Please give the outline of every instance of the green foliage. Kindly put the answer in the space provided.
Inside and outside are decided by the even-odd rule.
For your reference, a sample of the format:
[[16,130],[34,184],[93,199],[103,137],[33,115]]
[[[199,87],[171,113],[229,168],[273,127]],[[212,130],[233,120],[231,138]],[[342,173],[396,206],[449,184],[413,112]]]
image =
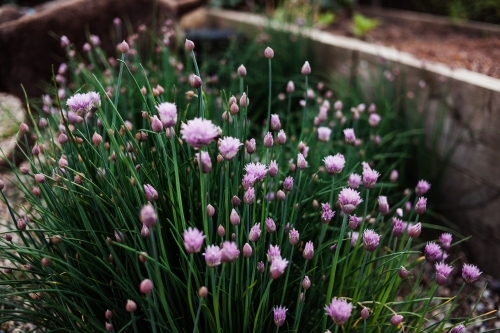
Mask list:
[[433,14],[450,16],[452,18],[464,19],[487,22],[489,23],[500,24],[500,2],[496,0],[478,0],[474,1],[454,0],[413,0],[414,7],[419,10]]
[[363,39],[370,31],[371,31],[377,27],[380,23],[378,19],[370,19],[359,13],[354,13],[353,18],[353,22],[352,31],[355,37]]
[[[266,44],[248,44],[239,51],[232,49],[212,62],[205,59],[199,68],[193,53],[180,61],[158,41],[154,55],[145,58],[137,40],[132,48],[138,51],[122,56],[116,65],[97,47],[84,59],[70,58],[69,85],[62,86],[67,96],[95,90],[101,94],[101,104],[85,121],[63,111],[66,107],[52,91],[52,102],[40,107],[41,117],[49,121],[49,129],[39,133],[38,143],[44,154],[27,153],[30,179],[20,185],[28,203],[18,208],[3,197],[12,215],[9,224],[16,241],[0,237],[0,257],[8,260],[0,275],[1,322],[11,320],[31,322],[47,332],[76,331],[105,332],[105,312],[108,308],[114,315],[110,321],[116,332],[284,332],[337,330],[332,320],[325,315],[324,306],[337,296],[353,304],[353,312],[341,330],[351,332],[398,332],[389,322],[395,312],[404,315],[404,330],[413,331],[422,325],[430,332],[442,331],[445,321],[428,322],[425,316],[441,311],[448,317],[453,311],[443,307],[451,298],[435,297],[421,282],[423,273],[430,269],[421,255],[423,244],[414,244],[406,231],[400,238],[392,235],[392,218],[398,216],[395,210],[417,200],[413,190],[405,192],[415,142],[423,138],[423,129],[407,115],[421,120],[414,112],[402,113],[396,93],[398,86],[381,71],[374,82],[378,90],[374,106],[382,121],[376,126],[370,126],[366,101],[357,78],[350,84],[345,80],[335,83],[334,92],[345,104],[333,111],[334,95],[313,77],[299,75],[303,59],[294,58],[300,36],[274,35],[265,43],[274,47],[275,57],[270,61],[260,55]],[[181,133],[184,125],[197,116],[209,119],[220,127],[221,137],[232,136],[243,142],[255,137],[258,151],[247,155],[243,146],[232,161],[221,160],[216,142],[194,150]],[[216,267],[208,267],[201,253],[187,254],[182,233],[189,227],[200,229],[206,236],[203,248],[233,240],[241,252],[245,243],[251,244],[253,254]],[[359,215],[358,239],[348,228],[349,216],[335,206],[351,172],[362,173],[367,161],[381,174],[374,189],[358,188],[364,201],[353,214]],[[276,176],[254,182],[255,202],[244,202],[246,191],[241,181],[248,163],[257,161],[268,166],[274,159],[280,168]],[[156,106],[167,101],[176,103],[179,118],[173,128],[154,132],[150,120],[158,114]],[[279,116],[287,137],[286,143],[265,148],[261,137],[267,132],[266,109]],[[147,183],[158,191],[158,200],[150,199],[159,221],[145,231],[138,214],[148,202],[144,188]],[[271,245],[278,245],[288,264],[280,278],[272,278],[266,253]],[[345,166],[339,174],[325,173],[323,157],[339,153],[345,157]],[[250,103],[222,121],[224,112],[230,109],[229,96],[248,93]],[[381,236],[380,244],[371,253],[363,247],[363,232],[370,228]],[[276,328],[271,310],[279,304],[288,307],[286,325]],[[411,209],[400,212],[408,226],[422,220],[425,229],[431,227]],[[322,223],[321,203],[328,203],[336,213],[330,223]],[[201,151],[210,155],[211,170],[204,172],[197,157]],[[286,177],[294,177],[293,189],[284,192],[285,198],[276,199]],[[201,75],[203,88],[192,89],[187,82],[190,73]],[[342,129],[353,128],[358,139],[355,145],[346,144]],[[151,294],[142,294],[138,286],[146,277],[155,285]],[[380,195],[387,197],[391,209],[383,215],[376,204]],[[257,241],[248,241],[250,227],[260,222],[261,235]],[[314,242],[314,257],[306,261],[303,251],[307,241]],[[300,231],[300,243],[291,245],[287,229]],[[402,265],[416,274],[402,281],[397,274]],[[321,126],[333,129],[328,141],[317,138]],[[291,78],[296,90],[275,99]],[[232,75],[242,61],[249,74],[239,78]],[[308,165],[303,171],[297,167],[300,152],[305,154]],[[125,305],[130,298],[138,305],[134,313],[127,312]],[[365,307],[371,308],[368,320],[360,321],[360,311]],[[266,231],[266,219],[273,218],[277,230]],[[321,107],[328,109],[326,120],[317,119]],[[306,274],[313,285],[307,290],[301,285]],[[239,225],[230,221],[233,210],[241,217]],[[393,169],[400,170],[400,180],[389,179]],[[45,174],[45,182],[33,182],[34,174]],[[206,285],[209,295],[200,298],[198,289]],[[64,132],[70,140],[63,145],[58,138]],[[102,136],[103,142],[93,142],[94,132]],[[207,205],[215,207],[215,215],[207,215]],[[255,269],[261,260],[265,266],[262,274]],[[456,322],[469,321],[471,316],[455,318]],[[304,107],[298,101],[310,94]],[[241,205],[234,204],[233,195],[241,199]],[[78,65],[84,61],[92,67]]]

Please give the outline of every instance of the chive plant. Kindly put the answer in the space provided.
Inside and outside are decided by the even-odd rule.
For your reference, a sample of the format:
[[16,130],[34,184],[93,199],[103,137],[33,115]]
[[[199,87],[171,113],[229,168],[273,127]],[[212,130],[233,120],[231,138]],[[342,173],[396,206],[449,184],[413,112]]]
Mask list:
[[[287,78],[274,75],[274,50],[262,47],[260,61],[270,74],[254,88],[244,83],[254,74],[251,67],[235,65],[236,77],[223,80],[198,66],[194,43],[186,39],[186,62],[180,61],[159,41],[154,55],[142,62],[136,47],[139,34],[119,44],[120,59],[110,58],[98,47],[86,49],[88,62],[79,61],[69,40],[64,43],[70,57],[69,64],[59,67],[52,96],[46,95],[34,128],[20,126],[20,136],[37,133],[38,141],[26,154],[28,164],[18,171],[29,177],[18,188],[26,195],[26,205],[18,206],[1,192],[10,214],[9,229],[0,239],[0,256],[5,260],[0,275],[1,321],[31,322],[42,331],[137,332],[370,332],[459,331],[475,317],[452,317],[463,296],[437,297],[435,293],[453,271],[461,270],[447,260],[447,251],[453,244],[453,236],[447,232],[436,242],[417,242],[428,226],[425,221],[429,183],[423,179],[412,189],[403,188],[399,172],[407,167],[408,152],[418,128],[398,127],[404,115],[393,112],[391,101],[379,95],[377,104],[353,104],[333,99],[333,93],[314,80],[314,68],[308,63],[288,71],[295,72],[280,97],[275,99],[272,78],[287,83]],[[251,127],[253,89],[267,96],[267,117]],[[427,287],[421,283],[426,261],[435,264],[435,280]],[[463,267],[464,285],[473,282],[481,272],[475,266],[467,265]],[[1,180],[0,191],[7,185]]]

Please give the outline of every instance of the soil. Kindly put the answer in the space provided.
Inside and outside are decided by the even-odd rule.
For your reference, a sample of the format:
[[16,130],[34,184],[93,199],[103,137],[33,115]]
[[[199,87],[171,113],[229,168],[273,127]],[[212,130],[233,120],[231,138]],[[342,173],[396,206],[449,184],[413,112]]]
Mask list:
[[[387,19],[380,19],[380,25],[368,33],[365,38],[366,42],[376,43],[410,53],[424,61],[444,63],[452,68],[463,68],[500,79],[500,35],[490,36],[474,31],[469,31],[450,26],[437,27],[426,23],[416,22],[404,22]],[[333,24],[324,29],[335,34],[352,37],[352,20],[345,15],[339,15]]]

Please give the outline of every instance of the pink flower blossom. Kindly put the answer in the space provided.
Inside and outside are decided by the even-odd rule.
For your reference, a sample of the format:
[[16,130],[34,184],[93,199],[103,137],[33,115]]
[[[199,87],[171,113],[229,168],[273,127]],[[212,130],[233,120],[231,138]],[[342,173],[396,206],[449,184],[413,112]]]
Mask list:
[[325,166],[326,169],[329,174],[337,174],[341,172],[345,165],[345,159],[343,155],[339,153],[333,156],[331,155],[328,156],[323,159]]
[[177,122],[177,109],[175,104],[173,103],[165,102],[160,104],[156,107],[160,116],[161,121],[164,128],[168,128],[174,126]]
[[184,241],[184,246],[187,252],[190,253],[195,253],[200,252],[202,246],[204,241],[205,235],[197,229],[195,228],[189,227],[188,229],[184,231],[183,235]]
[[219,151],[223,158],[227,160],[232,160],[236,155],[240,146],[243,145],[240,141],[239,139],[231,137],[224,137],[223,139],[219,140]]
[[219,246],[213,245],[209,245],[206,249],[204,254],[206,263],[210,267],[215,267],[220,265],[221,263],[222,256],[222,252]]
[[338,201],[340,205],[342,210],[345,214],[349,214],[353,212],[356,207],[363,201],[360,197],[360,193],[350,188],[343,188],[340,193]]
[[209,144],[219,135],[219,131],[217,127],[209,120],[204,119],[200,118],[196,118],[187,121],[187,124],[182,123],[181,128],[181,134],[183,139],[189,143],[193,148],[197,149]]
[[326,315],[330,316],[333,320],[336,325],[341,326],[345,324],[351,315],[352,309],[353,308],[352,304],[347,302],[348,301],[341,299],[337,299],[336,297],[332,299],[330,304],[325,306]]

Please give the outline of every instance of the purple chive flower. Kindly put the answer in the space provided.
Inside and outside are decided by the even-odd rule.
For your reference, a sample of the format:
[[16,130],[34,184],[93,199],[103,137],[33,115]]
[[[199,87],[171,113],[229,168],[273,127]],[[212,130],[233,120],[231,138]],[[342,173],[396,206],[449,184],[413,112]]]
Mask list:
[[381,118],[378,114],[374,113],[371,113],[368,120],[370,126],[373,127],[377,127],[380,122]]
[[358,217],[354,215],[350,215],[349,218],[349,228],[352,230],[358,229],[357,228],[362,220],[362,218],[358,218]]
[[343,188],[340,193],[338,201],[342,210],[344,214],[348,214],[352,213],[357,206],[363,201],[360,197],[360,193],[350,188]]
[[354,247],[356,244],[358,240],[359,236],[359,232],[352,231],[350,234],[351,242],[351,247]]
[[243,145],[240,141],[239,139],[231,137],[224,137],[223,139],[219,140],[219,151],[223,158],[227,160],[232,160],[236,155],[240,146]]
[[331,210],[330,204],[328,203],[322,203],[322,210],[321,221],[326,224],[329,223],[334,216],[335,212]]
[[325,305],[326,315],[330,316],[333,320],[336,325],[341,326],[345,324],[351,315],[352,310],[353,306],[345,300],[334,297],[329,305]]
[[424,252],[426,260],[433,262],[437,262],[436,261],[441,259],[442,255],[442,251],[440,246],[437,243],[433,242],[428,242],[425,247]]
[[285,259],[280,258],[282,257],[276,257],[275,259],[274,257],[270,267],[271,279],[276,279],[280,277],[284,272],[289,262]]
[[276,227],[275,223],[273,219],[269,217],[269,218],[266,219],[266,230],[268,233],[272,233],[276,231]]
[[379,196],[378,202],[380,214],[382,215],[386,215],[388,213],[389,209],[389,205],[387,201],[387,197],[385,196]]
[[248,163],[244,168],[247,174],[251,174],[252,175],[259,181],[265,180],[264,179],[266,175],[267,175],[268,171],[267,167],[263,164],[262,164],[258,162],[256,163]]
[[368,319],[370,314],[369,313],[369,309],[366,307],[364,307],[361,312],[361,317],[363,320],[367,320]]
[[339,153],[333,156],[331,155],[328,156],[323,159],[325,166],[326,169],[329,174],[337,174],[341,172],[345,165],[345,159],[343,155]]
[[154,132],[158,133],[162,131],[163,130],[163,126],[159,118],[155,115],[151,118],[151,127]]
[[311,69],[310,65],[308,61],[305,61],[304,65],[302,66],[301,73],[304,75],[309,75],[311,73]]
[[418,223],[414,225],[409,227],[408,232],[409,236],[412,238],[418,238],[421,232],[421,224],[419,221]]
[[303,251],[303,256],[306,260],[310,260],[313,258],[314,254],[314,245],[312,241],[308,241],[305,246],[304,250]]
[[271,132],[268,132],[265,136],[263,142],[265,147],[270,148],[272,147],[274,143],[273,136]]
[[160,118],[160,119],[164,128],[168,128],[174,126],[177,122],[177,109],[175,104],[174,103],[164,102],[155,107],[157,108]]
[[279,117],[277,114],[272,114],[271,116],[270,127],[271,131],[276,132],[280,130],[281,129],[281,125]]
[[66,48],[70,43],[69,39],[68,38],[68,37],[63,35],[60,40],[60,44],[62,48]]
[[246,141],[245,143],[245,147],[248,154],[253,154],[256,150],[256,143],[255,139],[252,138],[252,139]]
[[291,245],[295,245],[298,244],[299,239],[299,235],[298,231],[294,228],[291,228],[293,229],[289,231],[289,241]]
[[202,246],[204,241],[205,236],[202,232],[195,228],[189,227],[188,229],[184,231],[183,235],[184,241],[184,246],[187,252],[191,254],[200,252]]
[[460,324],[456,326],[449,332],[452,333],[464,333],[465,331],[465,326],[462,324]]
[[255,223],[253,227],[251,229],[249,233],[249,240],[253,242],[256,242],[259,238],[261,233],[260,224],[261,223]]
[[226,263],[230,263],[235,261],[238,257],[240,253],[235,242],[225,241],[222,246],[221,253],[221,261]]
[[409,273],[409,272],[405,267],[401,266],[398,272],[399,277],[403,280],[406,279]]
[[426,210],[427,199],[424,197],[420,197],[417,201],[416,205],[415,206],[415,211],[420,215],[424,214]]
[[330,128],[326,127],[318,127],[317,130],[318,136],[318,140],[322,142],[327,142],[330,140],[330,136],[332,131]]
[[[198,164],[199,168],[201,166],[201,169],[204,174],[205,172],[205,174],[210,172],[212,168],[212,163],[209,152],[204,151],[200,151],[197,155],[196,153],[195,159]],[[201,164],[200,166],[200,161],[201,160]],[[200,155],[201,155],[201,159],[200,159]]]
[[392,169],[389,179],[391,182],[396,182],[398,179],[399,175],[398,171],[394,169],[393,171]]
[[253,204],[255,200],[255,191],[253,187],[249,187],[245,192],[243,200],[246,204]]
[[267,257],[269,262],[272,263],[274,258],[281,258],[281,254],[280,249],[278,245],[270,245],[270,246],[267,253]]
[[399,315],[395,314],[397,315],[392,316],[390,320],[391,324],[394,326],[398,326],[402,323],[403,319],[403,316]]
[[204,119],[200,118],[196,118],[187,121],[187,124],[181,123],[181,134],[183,139],[189,143],[193,148],[197,149],[209,144],[219,135],[219,131],[217,127],[209,120]]
[[290,192],[293,188],[294,181],[293,177],[289,176],[287,176],[283,182],[283,189],[288,192]]
[[297,160],[297,166],[300,170],[304,170],[307,166],[308,163],[307,162],[305,159],[304,155],[302,153],[298,153]]
[[393,236],[395,237],[399,237],[403,234],[404,228],[403,221],[397,218],[393,218]]
[[263,262],[261,260],[257,265],[257,269],[261,274],[264,273],[265,267]]
[[363,184],[365,188],[370,189],[374,188],[375,185],[380,174],[376,171],[371,169],[367,162],[363,162],[363,173],[362,171],[363,179]]
[[210,267],[215,267],[220,265],[221,264],[222,256],[222,250],[218,247],[220,246],[213,245],[209,245],[203,254],[205,257],[206,264]]
[[257,180],[257,178],[252,174],[248,173],[243,176],[242,183],[244,190],[248,190],[251,186],[252,188]]
[[431,186],[428,182],[424,180],[420,180],[417,184],[417,185],[415,189],[416,195],[419,197],[423,196],[430,188]]
[[276,160],[272,160],[269,165],[268,174],[269,172],[270,177],[275,177],[277,175],[278,171],[278,166]]
[[100,99],[98,93],[93,92],[91,93],[78,93],[69,98],[66,103],[70,110],[80,116],[83,117],[89,112],[93,111],[101,104]]
[[140,221],[145,225],[148,227],[151,227],[155,225],[157,221],[157,216],[154,208],[151,204],[147,203],[149,204],[143,206],[140,212]]
[[443,233],[439,238],[440,243],[442,248],[445,250],[449,250],[452,240],[452,235],[449,233]]
[[371,252],[375,250],[378,246],[380,241],[380,235],[378,234],[374,231],[370,229],[366,229],[363,234],[363,246],[367,251]]
[[145,184],[143,187],[145,194],[146,199],[150,202],[153,202],[157,200],[158,198],[158,194],[154,187],[149,184]]
[[283,306],[278,306],[273,308],[274,316],[274,320],[275,324],[279,327],[283,325],[286,319],[286,312],[288,309]]
[[243,64],[239,66],[237,70],[239,76],[242,77],[247,75],[247,71],[244,65]]
[[449,275],[453,269],[453,267],[444,263],[445,262],[435,263],[436,273],[436,283],[439,285],[443,285],[446,281]]
[[467,283],[471,283],[475,281],[479,276],[482,272],[479,270],[477,266],[469,264],[464,264],[462,270],[462,276],[463,280]]
[[347,128],[349,129],[344,129],[345,142],[348,144],[354,144],[356,140],[355,134],[353,129],[351,128]]
[[280,130],[278,133],[277,137],[277,141],[279,145],[282,145],[286,143],[286,135],[284,131],[285,130]]
[[144,279],[140,284],[139,288],[141,292],[141,293],[146,294],[150,294],[153,288],[153,284],[151,280],[149,279]]
[[310,288],[311,284],[311,282],[308,276],[305,276],[302,282],[302,287],[306,290]]
[[349,177],[348,182],[348,186],[353,189],[357,189],[359,186],[361,182],[361,176],[355,173],[352,173]]

